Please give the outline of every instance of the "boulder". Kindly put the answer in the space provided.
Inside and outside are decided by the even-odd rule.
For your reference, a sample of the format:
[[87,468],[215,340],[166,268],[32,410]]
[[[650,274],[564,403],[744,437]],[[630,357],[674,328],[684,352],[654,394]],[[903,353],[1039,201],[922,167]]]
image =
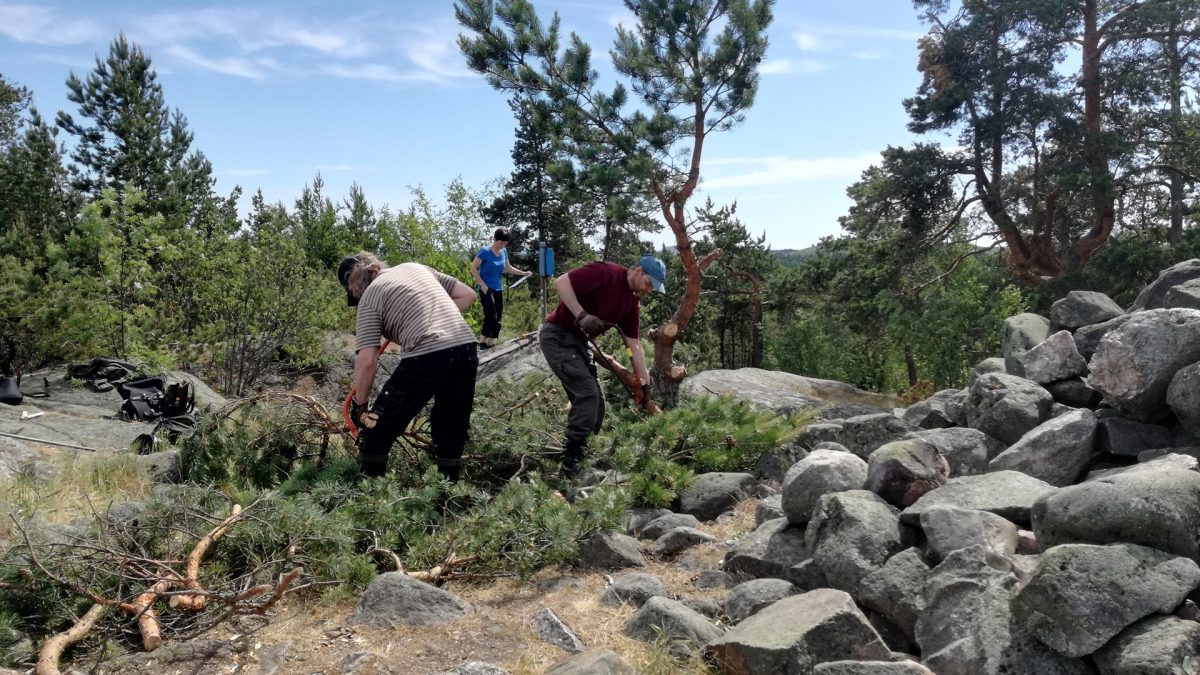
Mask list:
[[1085,662],[1060,655],[1042,644],[1021,625],[1014,621],[1009,600],[1018,583],[1012,561],[977,546],[955,551],[931,571],[924,596],[925,608],[917,620],[915,634],[925,666],[939,675],[1092,675],[1093,671]]
[[1169,289],[1164,297],[1163,308],[1179,308],[1200,309],[1200,279],[1192,279]]
[[1004,357],[990,357],[977,364],[972,370],[968,378],[968,390],[980,376],[989,373],[1007,373]]
[[1101,401],[1101,394],[1091,387],[1083,377],[1074,377],[1053,382],[1045,385],[1046,390],[1050,393],[1056,403],[1075,408],[1093,408]]
[[694,515],[668,512],[668,513],[648,522],[645,526],[636,532],[637,536],[643,539],[656,540],[665,534],[679,527],[689,527],[694,528],[699,527],[700,522]]
[[580,556],[581,565],[585,568],[608,569],[615,569],[645,566],[645,560],[640,551],[637,540],[631,537],[617,533],[598,532],[581,545]]
[[[828,421],[808,424],[797,436],[795,442],[805,448],[816,449],[821,443],[837,443],[843,429],[842,420]],[[851,451],[845,447],[846,452]]]
[[755,517],[755,523],[756,527],[764,522],[778,518],[786,517],[782,507],[782,493],[780,493],[761,500],[756,508]]
[[1089,472],[1085,479],[1085,482],[1098,480],[1120,474],[1127,474],[1158,471],[1166,468],[1195,472],[1200,470],[1200,460],[1193,456],[1171,453],[1147,459],[1145,462],[1133,465],[1103,469],[1099,469]]
[[1097,448],[1099,452],[1132,457],[1137,457],[1142,451],[1172,447],[1173,443],[1170,429],[1159,425],[1149,424],[1121,417],[1106,417],[1098,420],[1097,437]]
[[927,492],[945,484],[950,474],[949,464],[939,455],[935,446],[917,439],[908,439],[889,442],[876,449],[869,457],[865,488],[878,495],[886,502],[899,508],[907,507]]
[[736,585],[730,592],[725,602],[725,612],[734,623],[738,623],[777,601],[800,592],[798,588],[789,582],[781,579],[755,579]]
[[662,582],[654,575],[643,573],[626,573],[615,577],[612,582],[605,590],[600,601],[607,606],[618,606],[623,603],[627,603],[637,607],[641,606],[653,596],[671,597],[671,594]]
[[1005,444],[990,436],[976,429],[961,427],[925,430],[910,433],[905,437],[921,440],[933,446],[941,457],[947,462],[952,477],[982,474],[988,471],[990,459],[1004,451]]
[[606,649],[589,649],[581,653],[554,664],[544,675],[637,675],[636,669],[614,652]]
[[883,566],[864,577],[859,588],[852,594],[865,607],[879,613],[897,627],[910,642],[914,639],[916,622],[924,608],[924,591],[930,571],[916,547],[907,549],[890,557]]
[[1082,327],[1101,323],[1125,314],[1125,311],[1108,296],[1100,292],[1078,290],[1070,292],[1064,297],[1054,302],[1051,307],[1050,316],[1052,330],[1065,329],[1071,332]]
[[789,568],[804,561],[810,557],[803,527],[791,526],[785,517],[763,523],[751,533],[738,540],[725,555],[723,566],[724,571],[749,578],[787,578]]
[[1091,359],[1090,385],[1102,393],[1106,402],[1130,417],[1152,422],[1167,413],[1167,389],[1177,371],[1200,360],[1200,310],[1180,309],[1162,309],[1140,312],[1123,325],[1105,336]]
[[781,504],[785,515],[792,524],[803,524],[810,520],[817,501],[825,494],[860,489],[864,486],[868,473],[868,465],[864,460],[850,453],[830,450],[815,450],[789,469],[784,479]]
[[1051,335],[1044,341],[1016,357],[1021,366],[1025,378],[1043,385],[1060,380],[1087,374],[1087,363],[1080,354],[1070,331],[1063,330]]
[[921,514],[929,508],[946,505],[991,512],[1019,525],[1030,524],[1030,512],[1037,500],[1057,489],[1045,482],[1016,471],[1003,470],[982,475],[952,478],[943,486],[928,493],[901,513],[901,521],[913,526],[919,525]]
[[705,650],[706,656],[715,663],[720,672],[730,675],[764,675],[768,673],[809,673],[818,664],[834,661],[855,660],[884,660],[890,658],[891,652],[848,594],[833,589],[820,589],[783,599],[765,608],[734,627],[723,636],[709,643]]
[[840,421],[841,429],[836,440],[847,448],[852,453],[866,460],[874,450],[885,443],[898,439],[917,429],[892,413],[880,413],[853,417]]
[[689,527],[679,527],[659,537],[652,545],[650,550],[652,554],[661,557],[673,556],[687,549],[701,544],[718,542],[715,537],[697,529]]
[[146,471],[152,482],[163,484],[173,484],[180,482],[180,463],[179,450],[167,450],[138,456],[136,462]]
[[1101,675],[1185,674],[1198,672],[1197,666],[1200,662],[1200,623],[1171,616],[1150,616],[1128,627],[1095,653],[1093,658]]
[[1015,375],[1023,375],[1018,357],[1026,351],[1041,343],[1050,335],[1050,324],[1047,319],[1039,315],[1031,313],[1023,313],[1006,318],[1003,323],[1001,337],[1001,350],[1005,363],[1007,373]]
[[1116,474],[1057,490],[1040,497],[1031,510],[1033,530],[1043,549],[1066,543],[1108,544],[1125,542],[1154,548],[1200,561],[1200,474],[1167,466],[1160,469],[1147,469]]
[[1166,402],[1169,408],[1175,413],[1185,430],[1194,435],[1200,431],[1200,363],[1193,363],[1178,370],[1172,377],[1167,389]]
[[919,520],[933,560],[938,563],[957,550],[981,545],[985,550],[1002,555],[1016,554],[1018,539],[1018,528],[1014,524],[1000,516],[985,511],[964,509],[952,506],[936,506],[923,511]]
[[389,572],[380,575],[370,583],[359,600],[349,619],[350,624],[362,624],[374,627],[387,627],[395,625],[422,626],[448,623],[470,615],[474,612],[469,604],[447,591],[417,580],[402,572]]
[[702,521],[714,520],[725,511],[734,508],[738,502],[754,493],[757,482],[750,473],[727,473],[715,472],[698,475],[693,484],[680,495],[679,500],[681,513],[692,515]]
[[788,469],[807,455],[807,450],[796,442],[789,442],[762,454],[756,463],[754,473],[755,477],[761,481],[772,481],[781,483]]
[[1095,452],[1097,421],[1091,410],[1079,409],[1049,420],[1036,427],[991,461],[989,466],[992,471],[1015,470],[1059,487],[1074,483],[1085,471]]
[[1042,554],[1032,577],[1012,599],[1013,617],[1043,643],[1065,656],[1082,657],[1093,653],[1128,626],[1151,613],[1171,613],[1200,582],[1200,567],[1192,560],[1134,544],[1093,545],[1087,544],[1065,544],[1048,549]]
[[[637,537],[641,535],[641,531],[650,523],[663,516],[674,514],[668,509],[660,507],[634,507],[625,513],[624,518],[625,527],[627,534]],[[665,528],[658,536],[668,530],[673,528]]]
[[910,405],[903,414],[903,420],[911,426],[923,429],[930,429],[956,427],[965,425],[966,413],[967,389],[945,389],[937,392],[925,400]]
[[1151,310],[1163,307],[1167,292],[1172,288],[1192,279],[1200,278],[1200,259],[1192,259],[1178,263],[1167,269],[1160,272],[1155,281],[1144,287],[1135,300],[1129,311]]
[[1043,387],[1031,381],[1014,375],[992,373],[980,376],[971,387],[968,401],[967,416],[969,426],[998,439],[1006,444],[1014,443],[1048,417],[1054,399]]
[[702,615],[679,602],[668,598],[655,596],[651,598],[626,621],[623,628],[623,633],[633,638],[653,643],[666,638],[671,653],[677,656],[685,656],[699,650],[708,643],[722,636],[722,631]]
[[897,510],[872,493],[860,490],[825,495],[819,501],[806,531],[806,539],[813,561],[831,587],[851,592],[856,590],[864,577],[883,566],[889,557],[912,545],[914,537],[912,531],[900,524]]
[[1077,348],[1083,358],[1090,361],[1101,341],[1108,333],[1120,327],[1133,318],[1134,314],[1126,314],[1095,325],[1083,327],[1074,332],[1073,337]]

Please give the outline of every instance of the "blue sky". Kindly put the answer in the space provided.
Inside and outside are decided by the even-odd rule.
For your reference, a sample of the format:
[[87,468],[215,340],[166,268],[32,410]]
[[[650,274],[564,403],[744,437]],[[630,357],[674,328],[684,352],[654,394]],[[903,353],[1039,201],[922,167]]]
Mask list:
[[[436,198],[456,176],[474,188],[509,174],[514,122],[504,97],[467,69],[454,41],[458,31],[450,0],[236,3],[218,0],[203,3],[53,0],[39,3],[0,3],[0,74],[33,90],[35,104],[47,119],[60,110],[75,111],[65,97],[65,81],[71,70],[83,78],[120,30],[143,47],[153,60],[169,105],[183,110],[195,134],[195,146],[212,160],[222,194],[238,184],[289,204],[319,171],[336,202],[358,181],[373,204],[405,209],[417,184]],[[741,126],[711,137],[704,151],[702,194],[721,204],[736,201],[743,222],[777,249],[805,247],[839,230],[836,220],[850,205],[844,191],[886,146],[911,143],[900,101],[917,87],[916,40],[923,32],[910,3],[896,0],[782,0],[777,3],[758,99]],[[607,58],[616,23],[633,21],[619,0],[534,0],[540,14],[560,13],[565,31],[576,31],[592,45],[601,75],[613,74]]]

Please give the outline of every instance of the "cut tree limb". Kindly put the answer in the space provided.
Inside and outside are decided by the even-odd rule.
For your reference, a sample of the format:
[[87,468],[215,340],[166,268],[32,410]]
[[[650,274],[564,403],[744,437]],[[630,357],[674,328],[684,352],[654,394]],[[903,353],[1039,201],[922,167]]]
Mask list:
[[58,663],[63,652],[84,637],[107,611],[108,607],[104,604],[96,603],[66,631],[55,635],[48,639],[40,648],[37,662],[34,671],[35,675],[60,675]]

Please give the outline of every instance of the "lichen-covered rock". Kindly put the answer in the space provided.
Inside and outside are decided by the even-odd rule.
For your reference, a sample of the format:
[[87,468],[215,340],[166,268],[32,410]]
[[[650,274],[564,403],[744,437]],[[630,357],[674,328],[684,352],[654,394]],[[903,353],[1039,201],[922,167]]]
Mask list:
[[921,515],[927,509],[943,505],[992,512],[1019,525],[1028,525],[1030,521],[1030,512],[1037,500],[1047,494],[1054,492],[1056,488],[1043,481],[1015,471],[1004,470],[977,476],[967,476],[950,479],[947,484],[928,493],[901,513],[901,520],[910,525],[918,527]]
[[1094,654],[1093,658],[1101,675],[1144,675],[1154,673],[1177,675],[1200,672],[1200,623],[1171,616],[1152,616],[1141,620],[1123,631]]
[[895,441],[882,445],[870,455],[865,488],[878,495],[888,503],[899,508],[907,507],[927,492],[946,483],[950,474],[949,464],[940,456],[935,446],[920,440],[910,439]]
[[1023,375],[1018,358],[1023,353],[1044,341],[1049,335],[1050,324],[1047,319],[1039,315],[1031,313],[1023,313],[1006,318],[1003,323],[1001,337],[1001,352],[1005,362],[1007,372],[1016,375]]
[[733,622],[737,623],[751,616],[777,601],[801,591],[790,582],[779,579],[755,579],[740,584],[732,588],[725,603],[725,612]]
[[1051,330],[1064,329],[1072,331],[1082,327],[1101,323],[1125,314],[1125,311],[1108,296],[1100,292],[1078,290],[1070,292],[1064,297],[1054,302],[1050,308]]
[[580,561],[582,566],[586,568],[615,569],[645,566],[645,560],[640,551],[637,540],[624,534],[598,532],[582,544],[580,551]]
[[889,557],[912,545],[914,537],[912,530],[900,524],[897,510],[872,493],[860,490],[825,495],[818,503],[806,532],[806,538],[814,562],[821,571],[830,587],[852,592],[856,590],[864,577],[882,567]]
[[969,425],[1007,444],[1015,443],[1026,433],[1048,418],[1054,400],[1049,392],[1036,383],[1021,377],[1005,374],[991,373],[980,376],[971,387],[968,401],[967,416]]
[[705,645],[721,636],[723,632],[702,615],[677,601],[667,598],[657,596],[650,599],[626,621],[622,631],[628,636],[648,642],[655,642],[663,638],[667,640],[671,653],[679,656],[683,656],[697,651]]
[[961,427],[924,430],[910,433],[905,437],[919,439],[934,446],[939,454],[949,465],[951,477],[983,474],[987,473],[989,461],[1003,451],[1007,446],[998,440],[976,429]]
[[763,523],[751,533],[736,541],[725,555],[723,568],[726,572],[748,578],[786,578],[790,568],[806,560],[810,557],[805,535],[805,527],[791,526],[785,517]]
[[1165,466],[1161,468],[1144,466],[1141,470],[1114,474],[1048,493],[1036,501],[1031,512],[1033,529],[1043,549],[1066,543],[1106,544],[1122,542],[1142,545],[1200,561],[1200,474]]
[[740,623],[723,636],[707,644],[705,655],[715,663],[719,671],[728,675],[764,675],[768,673],[807,673],[820,663],[848,660],[884,660],[890,658],[891,652],[848,594],[830,589],[820,589],[780,600]]
[[627,603],[637,607],[641,606],[652,597],[658,596],[671,597],[670,593],[663,583],[655,575],[644,573],[627,573],[616,576],[602,594],[601,601],[605,606],[618,606],[623,603]]
[[1070,332],[1063,330],[1051,335],[1044,341],[1017,357],[1025,378],[1043,385],[1060,380],[1087,374],[1087,363],[1079,352]]
[[1011,603],[1014,617],[1042,643],[1067,656],[1082,657],[1094,652],[1127,627],[1149,614],[1171,612],[1200,582],[1200,567],[1192,560],[1134,544],[1117,544],[1102,546],[1083,544],[1067,544],[1051,548],[1042,554],[1031,579],[1018,592]]
[[907,549],[890,557],[881,568],[864,577],[860,586],[853,594],[862,605],[882,615],[894,624],[910,642],[914,639],[916,622],[925,605],[924,592],[930,572],[919,551],[916,547]]
[[473,610],[469,604],[447,591],[417,580],[402,572],[387,572],[375,578],[365,590],[349,619],[350,624],[363,624],[375,627],[387,627],[395,625],[422,626],[447,623],[472,614]]
[[864,460],[852,454],[830,450],[815,450],[790,469],[785,476],[782,494],[782,507],[785,515],[791,523],[800,525],[809,521],[818,500],[826,494],[862,488],[867,479],[868,465]]
[[1193,279],[1200,278],[1200,259],[1190,259],[1176,264],[1160,272],[1157,278],[1141,290],[1130,309],[1130,313],[1144,310],[1151,310],[1163,307],[1167,292],[1172,288]]
[[750,474],[714,472],[698,475],[690,487],[683,491],[679,498],[681,513],[692,515],[702,521],[714,520],[725,511],[731,509],[741,500],[753,494],[758,481]]
[[935,506],[921,512],[920,521],[933,560],[941,561],[954,551],[975,546],[983,546],[986,550],[1002,555],[1016,554],[1018,539],[1018,528],[1011,522],[993,513],[977,510],[971,510],[950,506]]
[[1097,421],[1092,411],[1085,409],[1071,411],[1047,421],[1036,427],[991,461],[989,465],[992,471],[1007,470],[1019,471],[1055,486],[1065,486],[1073,483],[1083,474],[1095,453]]
[[1102,393],[1106,402],[1133,418],[1153,422],[1169,412],[1166,401],[1168,387],[1177,371],[1200,360],[1200,310],[1182,309],[1160,309],[1136,313],[1129,321],[1105,336],[1091,359],[1089,384]]

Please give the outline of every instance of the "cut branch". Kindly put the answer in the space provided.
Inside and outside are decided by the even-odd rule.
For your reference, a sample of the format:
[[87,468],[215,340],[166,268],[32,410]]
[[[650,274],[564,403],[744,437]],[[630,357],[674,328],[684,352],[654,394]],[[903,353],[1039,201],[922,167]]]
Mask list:
[[63,652],[88,634],[98,621],[106,613],[108,606],[100,603],[96,603],[66,631],[55,635],[47,640],[40,649],[36,666],[34,671],[35,675],[60,675],[58,663]]

